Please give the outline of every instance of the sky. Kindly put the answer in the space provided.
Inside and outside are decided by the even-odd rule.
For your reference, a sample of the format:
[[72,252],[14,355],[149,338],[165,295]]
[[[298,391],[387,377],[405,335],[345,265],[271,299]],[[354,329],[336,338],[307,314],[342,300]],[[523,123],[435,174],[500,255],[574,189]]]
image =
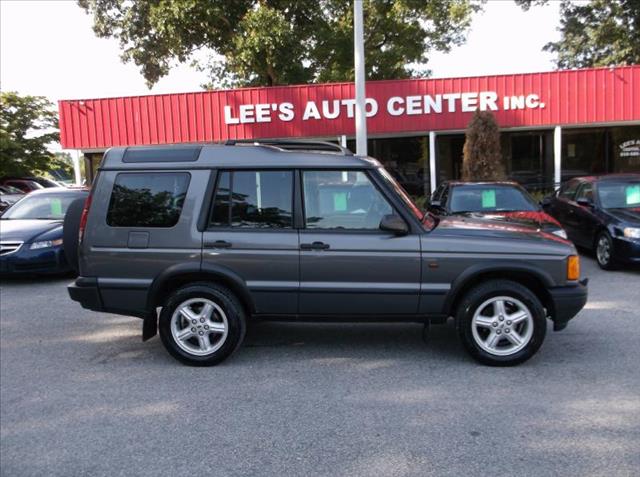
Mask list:
[[[136,65],[121,63],[119,45],[117,39],[98,39],[91,29],[92,19],[72,0],[0,0],[0,88],[5,91],[14,90],[22,94],[43,95],[54,101],[61,99],[81,99],[105,97],[199,91],[206,80],[205,76],[186,65],[179,65],[149,91]],[[541,51],[544,44],[560,38],[556,29],[559,24],[559,1],[543,7],[534,7],[525,13],[510,0],[489,0],[483,13],[475,17],[465,45],[455,48],[449,53],[433,53],[428,64],[433,77],[449,77],[545,71],[553,69],[552,55]]]

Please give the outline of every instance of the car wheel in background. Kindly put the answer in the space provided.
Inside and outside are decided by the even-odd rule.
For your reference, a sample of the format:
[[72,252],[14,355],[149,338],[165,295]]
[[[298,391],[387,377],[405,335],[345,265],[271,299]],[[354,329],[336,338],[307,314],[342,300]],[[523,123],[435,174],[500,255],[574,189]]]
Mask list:
[[465,295],[457,309],[456,318],[456,328],[466,350],[478,361],[484,364],[495,366],[510,366],[524,362],[534,355],[543,343],[546,332],[546,314],[540,300],[527,288],[515,282],[504,280],[491,280],[473,288]]
[[159,321],[159,331],[164,346],[173,357],[186,364],[196,366],[212,366],[218,364],[229,356],[241,345],[246,329],[246,320],[243,306],[229,289],[213,283],[195,283],[179,289],[172,294],[162,309]]
[[85,198],[78,198],[71,202],[65,215],[63,226],[63,241],[64,253],[68,264],[76,273],[79,272],[78,248],[79,242],[79,230],[80,222],[85,202]]
[[614,259],[613,258],[613,242],[610,235],[607,231],[603,231],[597,236],[595,248],[597,264],[604,270],[612,270],[616,268]]

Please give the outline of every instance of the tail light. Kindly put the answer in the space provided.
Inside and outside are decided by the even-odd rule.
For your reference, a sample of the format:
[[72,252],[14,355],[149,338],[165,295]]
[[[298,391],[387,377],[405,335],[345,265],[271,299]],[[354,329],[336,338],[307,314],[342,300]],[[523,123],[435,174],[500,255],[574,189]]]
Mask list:
[[84,207],[81,215],[79,227],[79,239],[78,243],[82,243],[87,222],[88,215],[92,200],[93,190],[89,195],[85,201]]

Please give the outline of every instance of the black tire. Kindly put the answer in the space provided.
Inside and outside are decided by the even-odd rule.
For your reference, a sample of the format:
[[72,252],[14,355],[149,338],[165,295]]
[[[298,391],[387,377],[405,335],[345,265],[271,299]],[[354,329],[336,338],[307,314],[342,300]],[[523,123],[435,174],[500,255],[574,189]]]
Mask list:
[[[606,231],[602,231],[597,235],[594,248],[596,260],[601,269],[606,270],[615,270],[617,267],[613,255],[613,242],[610,234]],[[605,253],[599,250],[601,243],[601,241],[607,243],[602,245],[609,250]]]
[[[518,283],[506,280],[490,280],[473,288],[465,294],[457,308],[456,319],[456,326],[458,334],[465,348],[473,358],[484,364],[492,366],[511,366],[519,364],[529,359],[538,351],[544,340],[546,332],[546,313],[539,299],[529,289]],[[499,355],[491,353],[481,347],[477,342],[473,332],[473,318],[476,310],[493,297],[506,297],[508,306],[514,305],[516,302],[508,302],[508,298],[517,300],[527,308],[532,320],[525,325],[532,326],[530,337],[525,346],[511,354],[505,355]],[[506,333],[497,338],[501,344],[509,337]],[[506,326],[507,321],[503,321],[499,326]],[[512,325],[514,329],[519,326],[522,331],[522,325]],[[486,329],[488,334],[494,331],[490,329]],[[511,343],[508,339],[506,344],[510,347]],[[503,328],[508,333],[514,331]]]
[[79,260],[78,256],[79,236],[79,226],[86,198],[79,198],[72,201],[66,212],[63,224],[63,242],[64,252],[68,265],[77,273],[79,273]]
[[[172,293],[163,307],[159,319],[159,333],[164,346],[173,357],[185,364],[193,366],[212,366],[218,364],[227,358],[238,349],[244,338],[246,331],[246,320],[244,308],[235,295],[228,289],[218,284],[205,282],[197,282],[181,288]],[[226,316],[228,327],[226,338],[221,346],[216,350],[205,355],[192,354],[181,347],[177,342],[172,333],[171,322],[174,313],[178,307],[186,301],[194,298],[201,298],[211,301],[221,308]]]

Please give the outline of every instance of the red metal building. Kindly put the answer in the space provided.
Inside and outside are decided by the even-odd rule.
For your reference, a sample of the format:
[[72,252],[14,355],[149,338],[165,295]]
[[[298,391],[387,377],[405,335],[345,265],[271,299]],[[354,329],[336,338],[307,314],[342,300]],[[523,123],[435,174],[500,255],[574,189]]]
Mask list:
[[[413,193],[428,192],[439,180],[459,177],[465,126],[476,109],[493,111],[501,128],[503,151],[510,176],[535,189],[574,175],[599,172],[640,170],[640,66],[631,66],[466,78],[372,81],[367,83],[367,110],[370,154],[385,163]],[[354,133],[354,87],[352,83],[337,83],[114,98],[59,101],[61,141],[64,148],[82,150],[94,168],[104,150],[112,146],[221,141],[228,139],[289,138],[321,138],[346,142]]]

